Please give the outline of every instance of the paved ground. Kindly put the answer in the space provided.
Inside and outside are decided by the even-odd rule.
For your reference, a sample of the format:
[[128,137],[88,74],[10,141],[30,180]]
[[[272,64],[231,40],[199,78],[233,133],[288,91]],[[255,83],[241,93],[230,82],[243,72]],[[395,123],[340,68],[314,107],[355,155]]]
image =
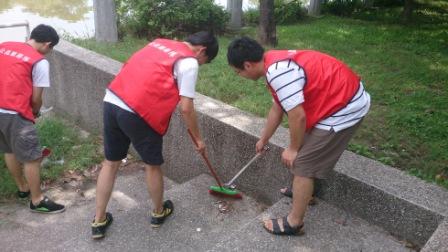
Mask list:
[[405,246],[382,230],[325,203],[320,201],[318,205],[311,207],[306,220],[306,235],[296,237],[281,237],[273,236],[264,231],[261,226],[261,219],[285,214],[289,210],[290,199],[283,199],[269,208],[248,197],[241,200],[227,201],[230,207],[228,212],[222,213],[218,207],[222,200],[209,195],[206,188],[214,182],[209,175],[201,175],[183,184],[177,184],[166,178],[166,197],[174,202],[175,208],[173,216],[159,229],[152,229],[149,224],[149,214],[150,204],[144,180],[144,171],[138,170],[120,175],[117,179],[112,199],[109,208],[115,219],[103,241],[93,241],[90,237],[90,225],[94,212],[94,184],[86,184],[82,190],[76,190],[56,188],[47,193],[68,205],[65,213],[53,215],[43,215],[29,212],[25,203],[16,202],[0,206],[0,243],[1,251],[212,251],[410,251]]

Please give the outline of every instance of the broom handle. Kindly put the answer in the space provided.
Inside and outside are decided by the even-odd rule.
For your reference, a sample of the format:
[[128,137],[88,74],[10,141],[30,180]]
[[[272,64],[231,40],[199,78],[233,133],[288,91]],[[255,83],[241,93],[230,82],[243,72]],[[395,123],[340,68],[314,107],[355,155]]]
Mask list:
[[[207,166],[212,174],[216,181],[220,188],[221,186],[222,188],[222,184],[215,171],[210,162],[204,153],[201,152],[200,154],[201,154],[207,165]],[[191,129],[188,129],[188,133],[196,146],[197,147],[199,147],[197,142],[193,135],[192,134],[190,130]]]

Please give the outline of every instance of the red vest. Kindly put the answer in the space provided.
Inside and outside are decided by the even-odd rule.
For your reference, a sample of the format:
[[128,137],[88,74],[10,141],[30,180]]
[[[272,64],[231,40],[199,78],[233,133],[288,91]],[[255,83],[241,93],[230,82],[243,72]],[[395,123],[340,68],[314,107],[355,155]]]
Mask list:
[[194,57],[194,53],[186,44],[177,41],[162,39],[156,39],[145,47],[133,55],[125,64],[118,75],[111,83],[108,88],[124,102],[135,112],[152,128],[161,135],[165,134],[168,128],[171,116],[179,100],[179,91],[173,73],[175,62],[181,58]]
[[33,88],[32,77],[32,69],[34,64],[44,58],[40,53],[28,44],[20,42],[6,42],[0,44],[0,108],[18,112],[24,118],[34,122],[34,117],[31,104]]
[[[304,70],[306,81],[304,88],[304,100],[303,107],[306,114],[306,130],[314,128],[315,124],[342,109],[349,103],[356,93],[359,87],[360,79],[350,68],[340,61],[328,55],[316,51],[306,50],[301,51],[297,50],[273,50],[266,53],[264,59],[265,72],[270,65],[283,60],[291,59],[300,66]],[[274,99],[281,107],[281,105],[275,92],[269,84],[268,86]]]

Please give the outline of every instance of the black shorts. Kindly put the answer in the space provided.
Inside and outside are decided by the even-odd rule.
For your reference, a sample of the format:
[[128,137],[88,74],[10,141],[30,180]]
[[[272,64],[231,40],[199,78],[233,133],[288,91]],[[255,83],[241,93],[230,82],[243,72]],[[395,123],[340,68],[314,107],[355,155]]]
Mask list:
[[105,158],[110,161],[119,161],[125,158],[127,155],[130,143],[131,143],[139,155],[142,161],[150,165],[160,165],[164,162],[162,153],[163,137],[155,131],[140,117],[138,115],[123,109],[113,104],[104,101],[103,117],[104,129],[104,148]]

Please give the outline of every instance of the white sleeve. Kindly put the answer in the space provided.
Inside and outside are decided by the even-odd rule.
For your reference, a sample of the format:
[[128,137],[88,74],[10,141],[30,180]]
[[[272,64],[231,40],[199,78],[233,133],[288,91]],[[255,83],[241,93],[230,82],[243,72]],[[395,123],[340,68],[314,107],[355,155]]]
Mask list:
[[179,91],[179,95],[191,98],[195,98],[195,87],[197,79],[199,66],[198,61],[194,58],[186,58],[178,60],[175,64],[174,69],[174,77],[176,78]]
[[49,63],[46,59],[42,59],[33,66],[32,72],[33,86],[36,87],[50,87],[49,64]]
[[266,78],[268,82],[271,87],[275,92],[282,106],[285,111],[289,111],[300,104],[304,102],[303,89],[305,85],[306,81],[304,70],[301,67],[291,60],[285,60],[270,65],[266,74]]

